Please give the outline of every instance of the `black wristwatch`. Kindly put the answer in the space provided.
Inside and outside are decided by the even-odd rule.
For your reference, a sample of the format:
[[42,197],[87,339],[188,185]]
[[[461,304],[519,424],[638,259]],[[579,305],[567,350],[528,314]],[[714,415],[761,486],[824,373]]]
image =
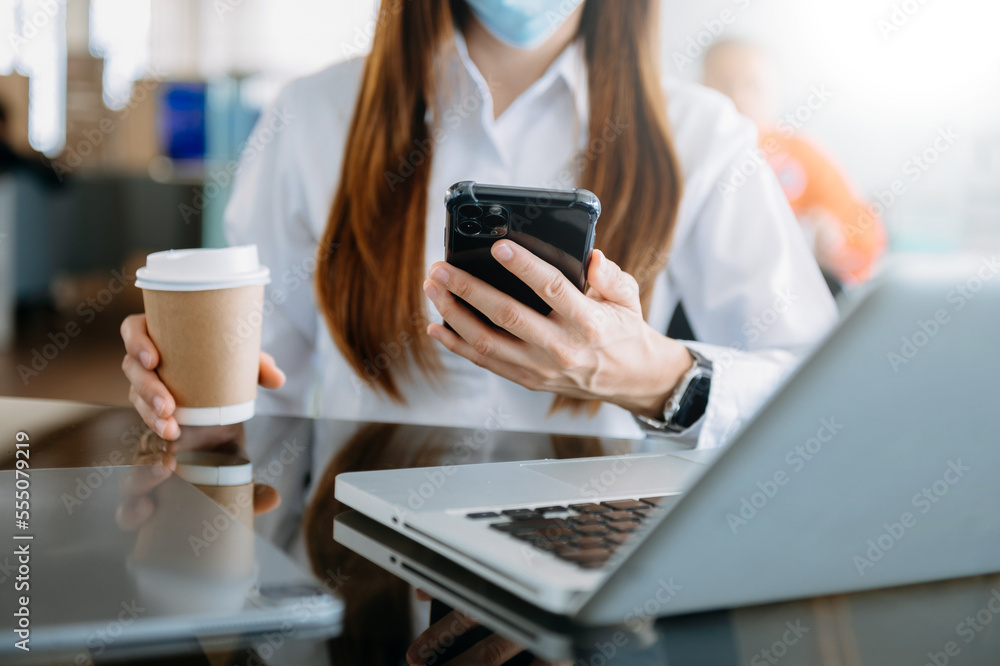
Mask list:
[[650,433],[673,434],[683,432],[695,424],[705,413],[709,396],[713,372],[712,363],[696,352],[688,349],[693,361],[691,369],[683,376],[665,405],[661,421],[640,415],[634,416],[644,430]]

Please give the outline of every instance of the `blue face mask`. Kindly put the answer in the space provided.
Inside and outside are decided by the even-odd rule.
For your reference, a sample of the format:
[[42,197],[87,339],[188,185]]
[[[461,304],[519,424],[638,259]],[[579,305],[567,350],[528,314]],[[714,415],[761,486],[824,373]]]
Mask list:
[[497,39],[517,48],[530,49],[538,47],[554,34],[584,0],[467,0],[468,5],[482,25]]

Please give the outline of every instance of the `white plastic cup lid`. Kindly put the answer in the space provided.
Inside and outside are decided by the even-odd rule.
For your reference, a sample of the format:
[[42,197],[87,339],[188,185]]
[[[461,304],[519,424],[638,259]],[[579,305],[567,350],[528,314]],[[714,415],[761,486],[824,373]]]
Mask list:
[[173,250],[153,253],[147,256],[146,266],[137,269],[135,285],[142,289],[165,291],[196,291],[237,287],[269,283],[269,268],[260,264],[256,245],[244,245],[227,248],[213,249],[209,248]]
[[177,463],[175,473],[190,484],[209,486],[236,486],[248,484],[253,481],[252,465],[249,460],[233,455],[213,452],[195,451],[189,451],[176,454]]

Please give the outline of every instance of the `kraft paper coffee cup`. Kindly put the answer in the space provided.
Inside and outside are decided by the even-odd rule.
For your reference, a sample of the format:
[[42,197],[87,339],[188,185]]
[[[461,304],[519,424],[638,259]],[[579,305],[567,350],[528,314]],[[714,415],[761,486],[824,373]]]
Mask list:
[[148,332],[161,355],[157,373],[176,401],[175,417],[181,425],[223,425],[245,421],[253,416],[258,377],[264,287],[269,281],[269,270],[259,263],[256,245],[247,245],[230,248],[174,250],[147,255],[147,265],[137,270],[136,286],[142,289]]

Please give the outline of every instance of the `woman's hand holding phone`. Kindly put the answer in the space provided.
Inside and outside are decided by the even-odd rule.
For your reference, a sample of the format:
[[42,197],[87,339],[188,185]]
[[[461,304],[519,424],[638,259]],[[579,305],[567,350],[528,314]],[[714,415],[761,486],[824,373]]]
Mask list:
[[[450,350],[499,375],[532,390],[543,390],[574,398],[604,400],[633,412],[657,419],[670,392],[690,368],[692,359],[684,346],[652,329],[643,318],[637,281],[596,249],[588,270],[589,291],[584,295],[560,271],[517,244],[506,240],[493,244],[491,254],[502,266],[525,283],[553,309],[547,317],[479,279],[443,261],[432,265],[423,289],[453,331],[439,324],[428,325],[428,334]],[[464,301],[489,318],[499,329],[487,325],[456,299]]]

